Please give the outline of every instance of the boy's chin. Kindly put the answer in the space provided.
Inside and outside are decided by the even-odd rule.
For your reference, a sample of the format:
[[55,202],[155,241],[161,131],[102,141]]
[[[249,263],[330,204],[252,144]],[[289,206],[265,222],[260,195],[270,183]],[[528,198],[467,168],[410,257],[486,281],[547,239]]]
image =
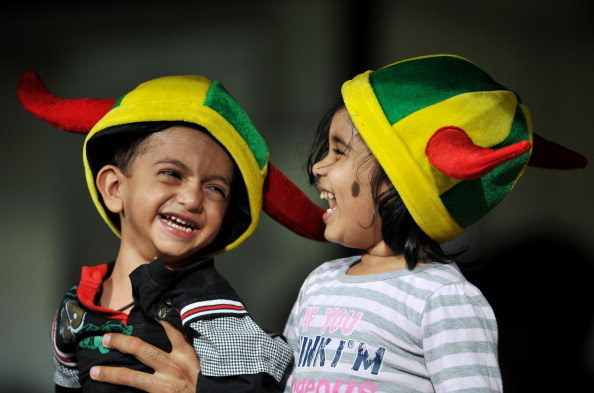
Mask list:
[[166,255],[162,256],[164,262],[166,267],[170,269],[176,269],[185,267],[190,265],[195,262],[196,262],[197,252],[189,255],[181,256],[168,256]]

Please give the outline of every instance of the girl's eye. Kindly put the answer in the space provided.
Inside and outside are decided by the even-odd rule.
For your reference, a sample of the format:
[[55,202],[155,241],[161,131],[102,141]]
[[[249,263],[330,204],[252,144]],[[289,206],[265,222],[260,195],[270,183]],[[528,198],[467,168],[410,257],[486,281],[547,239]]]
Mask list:
[[158,173],[163,174],[167,176],[173,177],[177,179],[181,179],[182,177],[180,173],[174,170],[163,170]]
[[336,149],[332,149],[333,153],[336,155],[344,155],[344,152],[340,150]]

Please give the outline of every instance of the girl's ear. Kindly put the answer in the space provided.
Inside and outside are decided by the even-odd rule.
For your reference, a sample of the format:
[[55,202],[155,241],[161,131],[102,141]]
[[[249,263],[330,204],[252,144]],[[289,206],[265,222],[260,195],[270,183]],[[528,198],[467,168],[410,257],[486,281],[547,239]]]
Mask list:
[[123,212],[122,187],[125,176],[120,169],[112,165],[106,165],[99,171],[96,177],[96,186],[103,199],[104,204],[110,212],[117,214]]

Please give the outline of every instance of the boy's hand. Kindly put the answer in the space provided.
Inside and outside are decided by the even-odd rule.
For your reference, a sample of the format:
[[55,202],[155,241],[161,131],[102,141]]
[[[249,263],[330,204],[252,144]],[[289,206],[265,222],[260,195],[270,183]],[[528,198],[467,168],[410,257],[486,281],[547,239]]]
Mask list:
[[113,349],[135,356],[139,361],[155,370],[154,375],[121,367],[96,366],[91,368],[90,374],[92,379],[99,381],[136,388],[149,393],[195,393],[198,376],[200,369],[200,362],[192,346],[186,342],[182,334],[168,323],[164,321],[159,321],[164,328],[172,346],[172,352],[168,353],[147,343],[136,337],[112,333],[104,335],[102,343],[106,348]]

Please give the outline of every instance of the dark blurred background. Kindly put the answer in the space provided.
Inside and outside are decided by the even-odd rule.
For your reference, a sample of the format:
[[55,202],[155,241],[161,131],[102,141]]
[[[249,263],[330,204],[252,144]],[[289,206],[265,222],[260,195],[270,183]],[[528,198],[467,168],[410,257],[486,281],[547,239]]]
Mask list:
[[[438,53],[463,55],[490,73],[498,82],[518,92],[532,113],[536,133],[582,152],[591,160],[594,155],[592,132],[594,75],[593,26],[594,7],[592,1],[562,0],[435,1],[417,0],[381,1],[117,1],[83,2],[16,2],[3,10],[0,32],[0,101],[2,105],[0,200],[1,229],[0,304],[2,331],[0,338],[0,392],[53,392],[49,327],[59,300],[78,275],[80,266],[104,263],[115,256],[117,241],[94,209],[85,186],[81,160],[82,136],[61,132],[26,113],[16,99],[16,83],[24,70],[37,70],[52,92],[63,97],[115,98],[145,80],[166,75],[200,74],[222,82],[244,107],[269,144],[272,161],[314,199],[318,196],[307,184],[303,163],[317,121],[338,100],[340,83],[358,73],[410,57]],[[464,269],[469,279],[479,286],[494,307],[500,326],[500,358],[506,392],[592,391],[594,372],[593,296],[592,167],[584,170],[565,172],[529,168],[509,197],[487,217],[446,248],[470,248],[460,259],[474,264]],[[299,238],[262,215],[260,229],[240,247],[218,258],[218,266],[242,296],[259,324],[280,332],[303,278],[321,262],[347,254],[351,251]]]

